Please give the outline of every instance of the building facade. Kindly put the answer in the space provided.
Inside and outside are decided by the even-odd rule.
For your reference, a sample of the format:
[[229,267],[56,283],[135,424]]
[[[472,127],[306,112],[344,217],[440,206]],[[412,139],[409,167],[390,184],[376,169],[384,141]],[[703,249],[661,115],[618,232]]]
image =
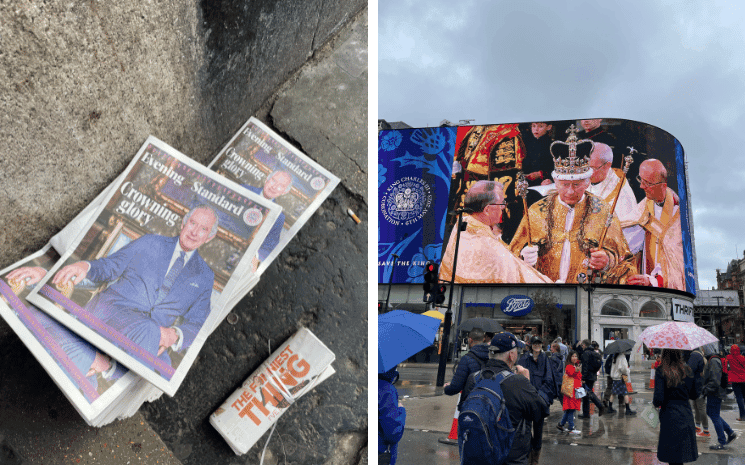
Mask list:
[[[599,343],[601,348],[616,339],[638,339],[642,331],[646,328],[672,319],[673,299],[678,299],[693,303],[693,299],[685,293],[676,294],[665,291],[597,287],[591,289],[576,285],[454,285],[452,305],[452,325],[450,333],[451,356],[455,356],[464,346],[467,333],[458,331],[458,326],[469,318],[482,317],[495,319],[507,330],[519,336],[527,334],[540,335],[546,343],[552,341],[558,336],[571,343],[588,338]],[[390,286],[381,284],[378,288],[378,299],[383,303],[388,296],[388,309],[404,309],[421,314],[429,308],[422,301],[423,293],[422,284],[395,284]],[[502,311],[504,300],[513,296],[529,296],[533,303],[531,312],[522,316],[512,316]],[[632,362],[639,362],[646,356],[638,342],[632,353]]]

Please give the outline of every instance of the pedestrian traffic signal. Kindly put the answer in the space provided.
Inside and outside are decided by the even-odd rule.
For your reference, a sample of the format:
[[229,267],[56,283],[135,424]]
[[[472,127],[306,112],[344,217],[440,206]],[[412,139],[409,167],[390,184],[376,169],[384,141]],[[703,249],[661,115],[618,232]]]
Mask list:
[[426,262],[425,267],[424,282],[423,286],[424,294],[423,301],[427,303],[432,303],[435,305],[439,305],[443,303],[445,299],[445,295],[446,288],[444,284],[439,283],[439,265],[431,260]]

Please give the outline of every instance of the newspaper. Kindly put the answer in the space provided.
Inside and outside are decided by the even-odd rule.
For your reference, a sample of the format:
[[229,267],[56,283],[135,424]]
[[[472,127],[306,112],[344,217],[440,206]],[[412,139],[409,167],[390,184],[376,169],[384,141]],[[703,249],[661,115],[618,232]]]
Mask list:
[[[122,182],[123,178],[123,173],[103,191],[60,231],[50,239],[50,244],[55,248],[58,253],[63,254],[67,251],[71,250],[76,238],[92,218],[98,207],[103,204],[109,194],[114,190],[116,185]],[[248,273],[244,276],[240,278],[233,293],[226,300],[221,313],[216,320],[210,334],[219,326],[230,311],[233,308],[252,290],[259,281],[259,277],[252,273]]]
[[251,260],[279,215],[280,207],[205,168],[151,135],[67,251],[27,298],[82,337],[105,351],[169,395],[174,395],[203,344],[242,279],[251,274]]
[[97,427],[109,411],[120,416],[123,401],[128,401],[137,377],[123,366],[39,310],[27,301],[25,297],[60,257],[49,245],[40,251],[0,271],[0,314],[31,352],[88,424]]
[[218,173],[258,194],[282,206],[283,212],[260,248],[254,262],[258,267],[256,273],[260,276],[268,266],[307,221],[338,184],[339,179],[307,156],[295,148],[257,119],[252,116],[219,153],[208,167]]
[[225,439],[236,454],[241,455],[246,453],[295,401],[334,373],[331,363],[335,360],[335,355],[308,329],[302,328],[280,347],[246,379],[241,388],[235,391],[210,417],[210,422]]

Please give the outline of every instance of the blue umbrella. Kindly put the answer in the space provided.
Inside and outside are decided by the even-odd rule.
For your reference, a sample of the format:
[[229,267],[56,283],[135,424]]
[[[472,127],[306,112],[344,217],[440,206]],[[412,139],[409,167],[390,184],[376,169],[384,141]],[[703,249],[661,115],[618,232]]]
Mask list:
[[378,372],[383,373],[432,344],[440,324],[440,320],[432,317],[416,314],[402,310],[395,310],[378,316]]

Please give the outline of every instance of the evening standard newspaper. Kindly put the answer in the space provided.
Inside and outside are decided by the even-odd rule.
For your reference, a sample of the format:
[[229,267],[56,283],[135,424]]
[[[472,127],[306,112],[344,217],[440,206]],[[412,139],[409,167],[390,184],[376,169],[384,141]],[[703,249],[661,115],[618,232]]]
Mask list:
[[92,426],[100,426],[126,413],[125,404],[130,403],[136,388],[136,381],[140,379],[120,364],[69,330],[27,301],[26,297],[60,257],[55,250],[48,246],[40,251],[0,271],[0,315],[20,338],[87,423]]
[[[67,251],[72,249],[76,238],[89,222],[100,205],[104,203],[110,193],[114,191],[116,186],[122,182],[123,178],[123,174],[114,179],[116,180],[108,186],[72,220],[60,231],[50,239],[50,243],[58,253],[63,254]],[[225,302],[222,309],[214,309],[220,312],[210,333],[218,327],[233,307],[248,294],[259,281],[259,276],[252,273],[247,273],[239,277],[234,290],[230,296],[225,298]]]
[[151,135],[68,250],[29,295],[28,300],[168,394],[175,393],[242,277],[251,271],[251,260],[279,215],[280,207],[205,168]]
[[339,179],[286,141],[254,117],[251,117],[220,152],[210,164],[209,168],[271,201],[283,207],[283,211],[259,249],[253,261],[257,274],[261,275],[271,262],[275,258],[330,194],[338,183]]
[[331,364],[335,359],[335,354],[330,350],[307,328],[302,328],[282,345],[244,381],[242,387],[234,392],[210,417],[210,422],[226,440],[234,452],[239,455],[245,454],[294,402],[335,372]]

